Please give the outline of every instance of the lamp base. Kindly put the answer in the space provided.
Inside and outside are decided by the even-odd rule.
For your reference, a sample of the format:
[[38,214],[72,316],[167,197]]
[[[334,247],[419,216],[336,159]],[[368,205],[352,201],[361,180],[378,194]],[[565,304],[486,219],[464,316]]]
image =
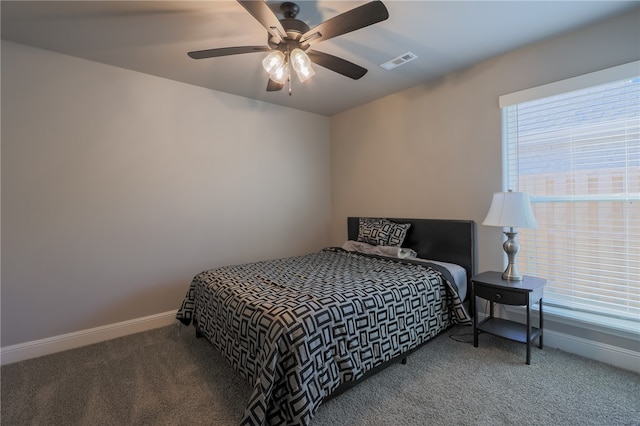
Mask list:
[[507,240],[503,243],[503,248],[507,255],[508,259],[508,265],[502,275],[502,279],[512,281],[522,281],[523,277],[520,273],[517,267],[516,262],[516,257],[520,249],[520,245],[516,239],[517,233],[513,231],[512,227],[510,232],[503,232],[507,236]]
[[505,270],[502,275],[502,279],[512,281],[522,281],[523,277],[518,270],[517,266],[514,264],[509,264]]

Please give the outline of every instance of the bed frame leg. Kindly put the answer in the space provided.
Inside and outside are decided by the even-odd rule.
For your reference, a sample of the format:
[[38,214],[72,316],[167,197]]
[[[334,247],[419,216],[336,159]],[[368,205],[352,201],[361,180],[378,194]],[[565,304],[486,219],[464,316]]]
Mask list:
[[402,358],[401,363],[404,365],[408,364],[407,363],[407,357],[403,357],[405,358]]

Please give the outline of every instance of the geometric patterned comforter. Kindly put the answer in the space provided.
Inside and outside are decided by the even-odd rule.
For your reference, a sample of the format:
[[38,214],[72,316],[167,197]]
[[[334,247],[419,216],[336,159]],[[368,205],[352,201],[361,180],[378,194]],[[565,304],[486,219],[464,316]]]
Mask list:
[[254,388],[242,420],[241,425],[308,425],[321,402],[342,383],[360,378],[367,371],[405,352],[434,337],[452,324],[471,322],[454,287],[444,272],[434,265],[348,252],[338,248],[329,248],[307,255],[217,268],[203,272],[195,276],[176,318],[188,325],[193,319],[199,329],[227,360]]

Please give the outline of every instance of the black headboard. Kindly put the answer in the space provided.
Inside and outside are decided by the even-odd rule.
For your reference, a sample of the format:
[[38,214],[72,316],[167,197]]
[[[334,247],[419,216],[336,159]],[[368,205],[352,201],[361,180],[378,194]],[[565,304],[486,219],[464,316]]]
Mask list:
[[[454,263],[464,267],[467,272],[467,294],[471,294],[470,281],[476,270],[475,245],[475,222],[464,220],[420,219],[388,218],[388,220],[399,223],[407,223],[411,224],[404,242],[401,246],[415,250],[420,258],[428,259],[445,262]],[[348,240],[358,240],[359,217],[348,217]]]

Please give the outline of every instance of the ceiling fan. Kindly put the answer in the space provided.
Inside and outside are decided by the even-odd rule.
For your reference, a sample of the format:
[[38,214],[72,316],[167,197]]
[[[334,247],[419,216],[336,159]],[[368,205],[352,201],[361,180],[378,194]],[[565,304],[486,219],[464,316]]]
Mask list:
[[280,91],[289,80],[289,95],[291,95],[291,67],[295,71],[302,83],[315,73],[310,63],[313,63],[350,78],[359,80],[368,70],[347,60],[310,48],[319,42],[354,31],[387,19],[389,15],[387,9],[380,0],[371,1],[327,20],[311,28],[303,21],[296,19],[299,9],[298,5],[292,2],[285,2],[280,5],[284,18],[280,20],[263,0],[237,0],[267,31],[267,46],[242,46],[210,49],[188,52],[188,56],[194,59],[200,59],[258,52],[271,52],[263,59],[263,66],[270,75],[267,86],[267,91]]

